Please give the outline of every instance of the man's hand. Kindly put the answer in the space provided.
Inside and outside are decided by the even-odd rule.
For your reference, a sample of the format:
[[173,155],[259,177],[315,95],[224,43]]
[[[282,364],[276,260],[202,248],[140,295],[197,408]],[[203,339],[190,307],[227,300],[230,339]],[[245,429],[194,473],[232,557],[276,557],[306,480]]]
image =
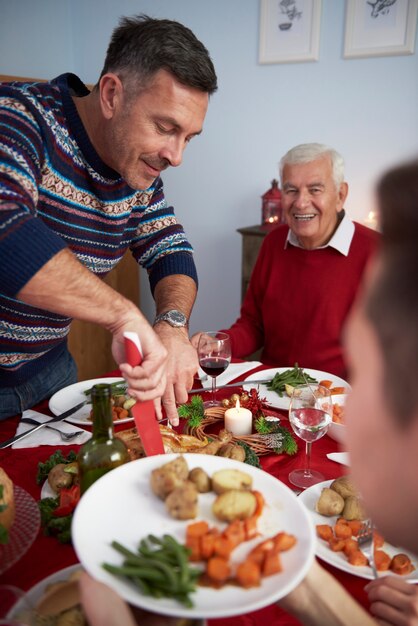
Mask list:
[[[166,386],[166,375],[168,362],[167,351],[152,328],[142,316],[132,317],[125,320],[113,331],[112,352],[115,359],[118,363],[122,374],[128,383],[128,394],[141,401],[150,400],[157,400],[156,405],[157,412],[161,412],[159,399],[163,396]],[[133,367],[126,363],[124,336],[125,331],[136,332],[140,340],[144,359],[140,365]]]
[[202,334],[204,334],[204,333],[200,331],[196,333],[191,337],[190,342],[195,349],[197,350],[199,342],[199,340]]
[[[176,404],[186,403],[188,399],[188,391],[192,388],[194,376],[198,369],[198,362],[197,353],[191,344],[188,337],[186,328],[173,328],[165,322],[161,322],[154,327],[155,330],[168,352],[167,379],[166,389],[162,400],[167,416],[171,424],[175,426],[178,425],[178,414]],[[157,412],[160,420],[163,414]]]
[[386,576],[370,582],[366,585],[365,590],[367,592],[370,604],[370,612],[378,619],[380,624],[402,626],[418,626],[418,588],[404,580],[394,576]]

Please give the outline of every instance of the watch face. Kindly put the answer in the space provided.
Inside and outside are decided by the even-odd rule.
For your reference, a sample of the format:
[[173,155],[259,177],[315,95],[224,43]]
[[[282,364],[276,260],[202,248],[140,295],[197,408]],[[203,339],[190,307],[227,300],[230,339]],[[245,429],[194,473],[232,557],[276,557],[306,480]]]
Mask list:
[[160,321],[165,321],[171,325],[175,327],[182,327],[187,325],[187,318],[181,311],[175,310],[170,310],[165,313],[161,314],[156,317],[155,323],[158,323]]

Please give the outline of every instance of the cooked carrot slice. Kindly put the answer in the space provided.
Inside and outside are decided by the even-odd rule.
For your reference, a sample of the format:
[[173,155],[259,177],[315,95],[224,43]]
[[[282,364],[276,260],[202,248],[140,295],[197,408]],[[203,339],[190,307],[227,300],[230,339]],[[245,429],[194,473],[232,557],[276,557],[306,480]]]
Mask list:
[[329,389],[331,388],[333,383],[332,382],[331,380],[321,380],[319,383],[319,385],[325,387]]
[[235,546],[231,540],[227,537],[222,535],[215,538],[214,547],[214,554],[223,558],[228,559]]
[[346,392],[346,388],[344,387],[334,387],[330,389],[331,395],[338,395],[343,394]]
[[331,526],[327,524],[319,524],[321,525],[316,525],[316,529],[318,537],[328,542],[330,538],[333,537],[333,531]]
[[358,550],[351,552],[348,556],[348,561],[351,565],[356,566],[364,566],[368,565],[368,560],[366,556],[359,550]]
[[346,523],[350,526],[352,533],[353,536],[357,537],[360,530],[363,524],[364,523],[360,520],[350,520]]
[[217,556],[210,558],[207,562],[206,573],[212,580],[219,583],[223,583],[230,577],[231,573],[230,566],[227,559]]
[[245,588],[249,588],[259,586],[261,581],[261,572],[260,567],[254,560],[248,559],[237,566],[236,574],[236,578],[240,585]]
[[201,557],[204,561],[210,558],[214,555],[215,549],[215,541],[219,534],[218,532],[210,531],[204,535],[200,537],[200,547]]
[[389,570],[391,562],[391,558],[387,553],[382,550],[375,550],[374,553],[374,558],[376,569],[379,571],[385,571]]
[[336,523],[334,527],[334,533],[336,538],[341,539],[350,539],[352,535],[352,531],[350,526],[347,524],[343,523],[339,522],[341,523]]
[[244,524],[242,520],[236,519],[228,525],[222,534],[228,539],[229,539],[231,543],[235,547],[241,543],[246,540],[246,535],[245,528]]
[[280,555],[277,551],[272,550],[267,552],[265,556],[264,562],[262,566],[262,576],[269,576],[278,573],[282,571],[282,567]]
[[345,540],[334,537],[331,537],[328,542],[328,544],[331,550],[335,552],[342,551],[344,550],[345,544]]
[[206,521],[198,521],[188,524],[186,531],[186,538],[193,537],[200,537],[208,533],[209,529],[209,525]]
[[257,518],[253,516],[250,517],[243,520],[244,524],[245,534],[245,538],[247,541],[252,539],[256,537],[257,533]]
[[346,556],[348,556],[351,552],[356,551],[359,549],[357,540],[352,538],[350,538],[345,540],[345,545],[343,551]]
[[265,502],[265,500],[263,496],[260,491],[253,490],[252,492],[256,498],[256,508],[253,514],[254,517],[259,517],[261,514],[263,510]]
[[293,547],[296,543],[296,536],[283,532],[281,532],[273,537],[274,545],[274,551],[286,551]]
[[190,549],[189,560],[194,562],[196,561],[200,561],[202,557],[201,558],[200,543],[200,537],[186,537],[186,541],[185,543],[186,547]]

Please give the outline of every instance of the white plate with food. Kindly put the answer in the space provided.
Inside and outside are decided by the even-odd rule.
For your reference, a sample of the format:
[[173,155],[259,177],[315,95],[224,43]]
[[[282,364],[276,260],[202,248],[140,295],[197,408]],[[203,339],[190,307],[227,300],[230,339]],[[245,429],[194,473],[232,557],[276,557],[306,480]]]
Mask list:
[[[58,415],[86,399],[85,391],[90,389],[96,384],[110,384],[118,382],[123,382],[123,378],[109,377],[105,378],[92,379],[76,383],[62,389],[55,393],[49,400],[49,409],[54,415]],[[84,426],[93,424],[90,418],[91,408],[91,404],[89,403],[67,418],[65,421]],[[114,420],[115,425],[133,421],[133,417]]]
[[[244,389],[248,391],[254,387],[258,390],[260,398],[265,398],[266,404],[276,409],[288,410],[289,406],[290,398],[284,390],[281,397],[275,390],[269,390],[267,384],[251,384],[251,381],[256,381],[261,379],[265,380],[270,378],[273,379],[276,374],[280,374],[293,368],[289,367],[283,367],[281,368],[274,368],[260,371],[253,374],[246,378],[243,384]],[[313,378],[318,382],[324,380],[328,380],[332,382],[332,387],[343,387],[348,391],[351,387],[346,381],[339,377],[329,373],[313,369],[303,368],[303,372]],[[314,382],[309,380],[308,382]]]
[[124,558],[110,545],[114,539],[131,550],[137,550],[140,540],[151,534],[160,537],[167,533],[184,545],[186,527],[191,521],[206,520],[210,525],[223,529],[227,524],[218,521],[211,511],[215,496],[213,492],[199,494],[199,512],[196,520],[180,521],[169,516],[163,501],[154,494],[150,485],[151,471],[180,456],[174,453],[143,458],[119,467],[105,475],[91,486],[81,499],[75,511],[72,526],[73,545],[84,568],[95,578],[107,584],[133,605],[165,615],[184,617],[209,618],[226,617],[254,611],[270,604],[289,593],[305,576],[313,560],[315,542],[314,529],[307,511],[292,491],[278,480],[260,469],[229,459],[211,455],[191,454],[184,455],[190,470],[199,467],[204,469],[210,477],[219,469],[235,469],[246,472],[252,479],[252,488],[262,493],[266,503],[258,525],[260,533],[256,539],[239,545],[232,554],[231,561],[237,563],[243,560],[253,546],[281,531],[293,534],[297,539],[296,545],[288,551],[281,553],[283,569],[281,573],[263,578],[260,586],[248,589],[241,588],[236,585],[226,585],[220,589],[199,586],[191,595],[194,607],[188,608],[170,598],[155,598],[143,595],[138,588],[127,580],[115,576],[103,569],[103,563],[120,565]]
[[[371,580],[374,578],[372,570],[369,566],[354,566],[349,563],[346,556],[341,552],[334,552],[328,547],[327,542],[317,537],[316,542],[316,555],[326,562],[343,571],[353,574],[362,578]],[[314,525],[327,524],[333,526],[336,522],[337,516],[332,517],[321,515],[316,511],[315,506],[321,494],[322,489],[326,487],[330,487],[332,480],[328,480],[317,484],[307,489],[300,494],[299,498],[306,507]],[[418,583],[418,558],[403,548],[397,548],[386,542],[381,549],[392,557],[396,554],[403,553],[408,555],[416,569],[402,578],[412,583]],[[391,571],[383,571],[378,574],[381,576],[393,574]]]

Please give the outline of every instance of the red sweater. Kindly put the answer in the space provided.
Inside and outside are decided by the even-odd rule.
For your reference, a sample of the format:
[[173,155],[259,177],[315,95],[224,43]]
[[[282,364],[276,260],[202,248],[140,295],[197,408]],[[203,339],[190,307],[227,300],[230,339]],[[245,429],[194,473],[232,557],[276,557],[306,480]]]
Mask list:
[[358,290],[365,267],[379,240],[377,233],[355,222],[355,231],[347,257],[331,247],[315,250],[305,250],[289,244],[284,248],[289,227],[282,225],[266,236],[262,245],[241,310],[240,317],[227,332],[231,338],[233,356],[242,359],[263,346],[261,358],[263,363],[278,367],[292,367],[296,362],[302,367],[321,370],[346,378],[347,373],[342,354],[341,338],[343,326]]

